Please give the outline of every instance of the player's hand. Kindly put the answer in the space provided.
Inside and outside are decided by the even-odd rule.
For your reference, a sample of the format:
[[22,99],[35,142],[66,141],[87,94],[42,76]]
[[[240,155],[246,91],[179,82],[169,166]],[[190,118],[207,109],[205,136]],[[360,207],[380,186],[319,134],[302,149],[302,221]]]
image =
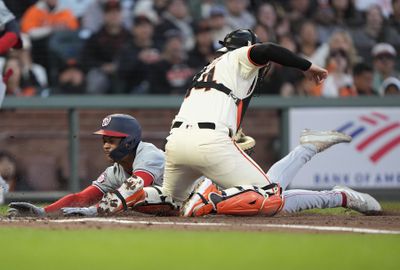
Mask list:
[[25,202],[14,202],[9,204],[10,209],[7,212],[9,217],[10,216],[45,216],[46,214],[45,210],[41,207],[38,207],[32,204]]
[[327,78],[328,72],[327,70],[320,67],[314,64],[312,64],[310,68],[306,71],[304,73],[306,77],[310,80],[314,81],[316,84],[320,84],[321,83]]
[[97,216],[97,207],[93,206],[89,207],[67,207],[61,208],[61,210],[64,216]]

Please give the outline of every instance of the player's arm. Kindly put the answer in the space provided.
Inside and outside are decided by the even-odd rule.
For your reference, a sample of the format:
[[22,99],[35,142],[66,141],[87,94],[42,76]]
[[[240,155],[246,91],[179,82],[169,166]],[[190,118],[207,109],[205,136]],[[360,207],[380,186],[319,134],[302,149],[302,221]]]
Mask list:
[[265,43],[261,44],[257,44],[253,46],[249,49],[248,55],[249,59],[253,64],[261,66],[267,65],[266,64],[271,61],[285,66],[296,68],[302,70],[308,78],[314,80],[318,84],[322,82],[326,78],[328,74],[326,70],[317,66],[313,64],[309,61],[295,54],[289,50],[281,46],[271,43]]
[[4,54],[8,52],[11,48],[15,48],[18,49],[22,47],[22,42],[20,38],[20,35],[19,28],[17,23],[14,18],[13,20],[12,20],[5,24],[4,33],[0,38],[0,54]]
[[45,207],[44,206],[45,213],[49,213],[57,211],[64,207],[85,207],[90,206],[100,201],[103,196],[103,192],[97,187],[92,185],[82,191],[77,193],[67,195],[55,202]]
[[144,187],[149,186],[151,186],[154,182],[155,177],[150,173],[146,171],[142,170],[136,170],[136,171],[132,173],[134,175],[143,179],[144,183]]
[[29,215],[44,216],[48,213],[56,212],[57,211],[64,207],[81,207],[90,206],[98,202],[103,197],[103,192],[96,186],[93,185],[88,187],[82,191],[78,193],[72,194],[67,195],[50,205],[43,208],[26,202],[13,202],[9,204],[10,209],[8,211],[8,215],[12,216],[19,215]]

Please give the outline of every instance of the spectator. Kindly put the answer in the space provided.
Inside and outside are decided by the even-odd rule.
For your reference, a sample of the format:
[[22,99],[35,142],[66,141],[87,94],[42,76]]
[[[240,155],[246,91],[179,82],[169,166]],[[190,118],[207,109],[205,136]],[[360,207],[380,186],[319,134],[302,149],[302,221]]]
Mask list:
[[122,47],[129,39],[130,35],[128,31],[123,28],[120,5],[118,1],[108,1],[103,5],[104,13],[104,24],[102,28],[87,41],[83,49],[81,63],[84,64],[84,69],[88,71],[86,79],[88,93],[95,94],[100,94],[111,93],[113,89],[117,89],[118,80],[116,74],[116,65],[117,57]]
[[361,28],[356,29],[353,33],[353,39],[359,53],[363,58],[364,61],[368,61],[370,57],[370,53],[373,46],[377,43],[383,42],[391,44],[394,46],[400,46],[400,36],[398,32],[391,27],[386,23],[381,10],[379,6],[373,5],[367,10],[366,17],[366,24]]
[[305,18],[311,18],[314,13],[313,11],[313,7],[310,0],[288,0],[289,4],[288,11],[286,15],[292,25],[296,25],[297,23]]
[[387,43],[380,43],[376,45],[372,48],[373,64],[374,71],[373,80],[373,87],[374,91],[378,92],[384,80],[390,77],[398,77],[398,73],[395,70],[395,60],[397,53],[394,47]]
[[331,50],[327,61],[328,65],[327,68],[329,72],[328,76],[322,85],[321,95],[325,97],[353,96],[357,94],[354,86],[353,79],[351,75],[352,65],[351,67],[350,57],[346,51],[342,49],[334,49],[336,50]]
[[189,52],[188,57],[188,63],[190,67],[197,71],[199,71],[205,66],[212,61],[215,57],[215,50],[212,37],[211,30],[209,26],[207,21],[203,20],[198,22],[194,27],[195,33],[195,41],[196,39],[195,47]]
[[369,8],[373,5],[375,5],[379,6],[382,11],[383,16],[386,18],[387,18],[392,11],[391,8],[391,1],[393,0],[353,0],[356,8],[359,11],[363,13],[367,12],[368,8]]
[[400,35],[400,0],[392,0],[392,6],[393,12],[390,16],[389,21],[389,25],[395,29]]
[[186,2],[182,0],[170,0],[160,22],[160,23],[156,29],[156,34],[155,38],[157,43],[162,44],[165,42],[165,33],[171,30],[176,30],[180,31],[183,38],[184,46],[185,50],[191,50],[194,46],[194,38],[193,31],[191,26],[192,20]]
[[379,94],[382,95],[400,95],[400,81],[398,78],[392,77],[388,77],[390,78],[385,79],[381,86],[379,90]]
[[354,6],[353,1],[349,0],[328,0],[330,1],[326,4],[320,1],[316,12],[315,19],[319,24],[319,35],[322,41],[328,40],[332,33],[340,29],[345,29],[349,27],[354,27],[359,26],[363,23],[363,19],[360,12],[357,11]]
[[184,48],[183,41],[179,31],[171,30],[166,33],[166,40],[162,55],[162,60],[152,66],[152,71],[150,74],[150,94],[184,94],[186,91],[190,83],[194,73],[193,69],[188,66],[186,56],[186,52]]
[[192,1],[188,1],[190,12],[192,15],[194,20],[198,21],[199,20],[207,18],[210,16],[210,12],[211,10],[214,6],[223,4],[223,0],[190,0]]
[[250,29],[254,26],[256,22],[254,16],[247,11],[247,8],[249,4],[249,0],[225,0],[224,2],[228,12],[227,13],[227,18],[226,16],[227,24],[233,29],[237,29],[241,28]]
[[93,3],[98,0],[83,0],[85,1],[79,0],[58,0],[59,2],[59,7],[62,9],[66,9],[70,10],[73,14],[78,20],[82,18],[83,14],[85,14],[85,13],[89,6],[93,4]]
[[368,64],[362,62],[357,64],[356,64],[353,69],[353,73],[354,87],[358,96],[372,96],[377,94],[373,91],[373,71],[372,67]]
[[[33,82],[34,88],[37,93],[43,96],[49,95],[48,82],[46,71],[43,66],[33,63],[31,53],[31,43],[29,37],[25,34],[21,34],[21,36],[23,47],[19,50],[14,50],[10,52],[10,56],[12,56],[18,59],[21,66],[21,79],[24,83],[21,84],[31,84],[27,82]],[[0,70],[4,70],[3,69],[6,59],[0,57]]]
[[265,28],[268,34],[269,40],[273,41],[277,40],[275,30],[277,26],[277,14],[274,6],[268,3],[261,3],[258,7],[256,11],[256,15],[257,23]]
[[149,89],[149,73],[152,72],[151,65],[159,61],[160,59],[160,53],[155,44],[153,39],[154,29],[154,24],[150,18],[144,15],[137,15],[134,19],[133,27],[131,31],[132,37],[126,46],[122,50],[118,62],[118,72],[123,83],[124,93],[148,93]]
[[134,17],[140,14],[145,14],[150,18],[157,24],[160,22],[163,14],[166,10],[169,0],[141,0],[136,2],[134,8],[133,13]]
[[212,33],[213,41],[216,42],[220,40],[223,40],[225,36],[229,33],[234,30],[231,26],[229,26],[226,18],[227,14],[227,12],[224,6],[221,6],[217,5],[213,7],[212,7],[210,11],[210,13],[209,22],[212,29]]
[[85,75],[83,70],[79,64],[75,59],[69,59],[61,68],[58,74],[57,91],[60,94],[84,94],[86,89],[85,80]]
[[22,174],[18,165],[16,158],[10,153],[6,151],[0,151],[0,176],[5,180],[9,187],[9,191],[31,190],[32,188],[24,181],[23,180]]
[[318,43],[318,35],[317,30],[315,24],[311,21],[307,20],[301,23],[299,31],[298,30],[297,44],[299,48],[299,54],[304,57],[308,59],[314,58],[314,54],[315,54],[319,44]]
[[40,84],[36,76],[32,72],[24,73],[24,69],[23,64],[19,56],[14,54],[10,54],[5,61],[3,69],[3,76],[8,69],[12,69],[13,73],[8,80],[6,84],[6,95],[26,96],[30,96],[41,95],[43,89],[42,89]]
[[349,57],[350,67],[353,67],[355,63],[359,61],[359,57],[352,38],[348,32],[344,30],[340,30],[333,33],[328,42],[321,45],[313,55],[310,60],[311,61],[326,68],[328,64],[327,60],[331,51],[340,50],[344,50]]
[[[85,11],[81,16],[82,27],[85,31],[83,36],[89,36],[94,33],[96,33],[102,28],[104,19],[104,6],[109,2],[118,2],[122,7],[121,11],[122,23],[125,29],[130,29],[131,25],[133,4],[132,1],[134,0],[94,0],[88,5]],[[62,0],[68,2],[70,0]],[[80,1],[76,0],[74,1]]]
[[32,53],[34,61],[35,62],[42,65],[47,69],[49,69],[48,48],[48,41],[52,34],[53,33],[58,31],[75,30],[79,27],[77,19],[73,15],[71,11],[66,9],[60,9],[57,0],[40,0],[25,12],[21,20],[21,28],[22,32],[27,33],[31,39],[32,43]]
[[264,26],[260,24],[256,24],[253,29],[253,32],[257,35],[259,40],[264,43],[265,42],[272,42],[271,38],[271,34],[268,31]]
[[17,0],[19,1],[11,0],[3,0],[3,1],[8,8],[15,16],[18,22],[20,20],[27,9],[31,6],[37,2],[37,0]]

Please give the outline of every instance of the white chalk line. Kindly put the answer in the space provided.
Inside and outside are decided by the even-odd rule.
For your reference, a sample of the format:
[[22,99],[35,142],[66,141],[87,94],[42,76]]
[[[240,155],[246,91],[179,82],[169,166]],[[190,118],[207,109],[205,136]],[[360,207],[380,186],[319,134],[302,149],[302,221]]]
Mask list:
[[359,233],[368,234],[392,234],[396,235],[400,234],[400,230],[390,230],[376,229],[352,227],[328,226],[301,225],[283,224],[245,224],[219,223],[214,223],[198,222],[194,223],[190,222],[157,221],[131,220],[111,218],[76,218],[74,219],[68,219],[46,220],[36,220],[51,223],[66,223],[87,222],[112,223],[134,225],[171,225],[176,226],[199,227],[238,227],[261,228],[286,229],[290,229],[314,231],[341,232]]

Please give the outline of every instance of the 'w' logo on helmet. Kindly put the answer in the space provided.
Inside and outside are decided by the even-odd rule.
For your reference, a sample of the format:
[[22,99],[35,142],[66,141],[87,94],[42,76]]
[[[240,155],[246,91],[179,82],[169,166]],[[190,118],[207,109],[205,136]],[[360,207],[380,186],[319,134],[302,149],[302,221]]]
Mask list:
[[359,139],[356,143],[355,147],[358,152],[367,153],[372,163],[378,163],[383,157],[387,155],[398,147],[400,147],[400,121],[391,121],[387,115],[377,112],[373,112],[368,115],[362,115],[355,121],[349,121],[337,129],[338,131],[346,133],[353,137],[353,142],[355,138]]
[[102,127],[108,126],[111,121],[111,117],[109,115],[108,117],[104,118],[102,122]]

